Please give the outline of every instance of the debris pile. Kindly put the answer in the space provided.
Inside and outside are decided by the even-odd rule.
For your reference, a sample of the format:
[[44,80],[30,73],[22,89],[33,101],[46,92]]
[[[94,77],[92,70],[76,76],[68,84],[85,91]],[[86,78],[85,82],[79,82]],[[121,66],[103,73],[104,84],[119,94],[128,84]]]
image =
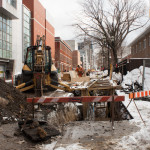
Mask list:
[[59,130],[58,130],[51,126],[46,123],[48,122],[42,121],[28,120],[26,121],[22,121],[18,122],[18,124],[22,132],[30,139],[35,142],[37,142],[47,140],[53,136],[55,136],[60,135],[60,134]]
[[16,120],[24,115],[25,115],[29,114],[31,110],[29,108],[29,104],[27,104],[26,100],[26,96],[19,91],[14,87],[11,85],[4,82],[1,78],[0,81],[0,121],[5,120],[5,122],[8,121],[12,121]]

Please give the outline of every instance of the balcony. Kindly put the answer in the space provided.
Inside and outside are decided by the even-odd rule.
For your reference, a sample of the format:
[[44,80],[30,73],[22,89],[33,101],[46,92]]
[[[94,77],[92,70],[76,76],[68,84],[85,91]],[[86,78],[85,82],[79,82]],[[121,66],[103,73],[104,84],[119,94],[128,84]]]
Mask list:
[[11,5],[15,8],[17,7],[17,3],[16,0],[8,0],[8,3]]
[[11,18],[12,19],[18,19],[17,8],[17,1],[15,0],[0,0],[0,13],[2,13]]

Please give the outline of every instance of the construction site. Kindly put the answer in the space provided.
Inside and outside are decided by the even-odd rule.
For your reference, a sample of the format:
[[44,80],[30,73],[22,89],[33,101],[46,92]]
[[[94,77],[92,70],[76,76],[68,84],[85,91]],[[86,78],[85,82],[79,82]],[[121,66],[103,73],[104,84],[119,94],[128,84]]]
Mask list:
[[[106,72],[94,72],[89,76],[78,77],[76,71],[71,71],[63,74],[61,79],[58,78],[58,89],[53,89],[53,91],[45,89],[36,89],[34,84],[34,90],[26,90],[26,92],[21,92],[21,89],[29,89],[22,84],[18,86],[13,86],[11,82],[8,83],[1,79],[0,80],[0,91],[1,95],[0,100],[0,132],[1,150],[10,149],[19,149],[32,150],[36,149],[43,150],[64,149],[68,150],[75,149],[96,150],[105,149],[132,149],[136,148],[141,149],[144,145],[144,149],[150,149],[148,140],[142,138],[149,135],[149,128],[148,111],[149,101],[140,101],[138,97],[146,97],[149,95],[149,91],[148,91],[142,95],[132,91],[124,92],[124,88],[115,82],[119,81],[119,77],[117,74],[113,74],[111,81],[109,76],[106,77]],[[133,75],[137,75],[137,68],[131,72]],[[130,113],[127,108],[131,102],[131,106]],[[146,72],[149,74],[150,69],[146,68]],[[120,145],[121,141],[123,144],[126,140],[128,143]],[[139,103],[138,107],[134,102]],[[38,71],[38,78],[40,75]]]
[[[72,25],[75,28],[78,35],[73,37],[69,36],[69,27],[65,30],[66,25],[68,14],[74,14],[73,9],[79,6],[75,0],[71,2],[66,0],[62,3],[38,0],[0,0],[0,150],[136,150],[150,150],[150,84],[150,27],[146,28],[136,20],[145,16],[144,12],[145,8],[141,1],[132,2],[124,0],[105,1],[99,0],[93,0],[83,1],[82,8],[82,21]],[[128,39],[127,35],[133,30],[137,30],[136,26],[144,31],[129,44],[124,46]],[[54,23],[50,13],[55,16],[56,23]],[[58,11],[61,19],[55,14],[56,7]],[[60,36],[65,37],[71,40],[63,40]],[[60,32],[58,25],[62,26]],[[64,13],[66,16],[65,20],[63,17]],[[70,24],[73,23],[68,18]],[[58,23],[57,19],[62,21]],[[56,34],[54,27],[56,25]],[[62,10],[65,6],[66,10]]]

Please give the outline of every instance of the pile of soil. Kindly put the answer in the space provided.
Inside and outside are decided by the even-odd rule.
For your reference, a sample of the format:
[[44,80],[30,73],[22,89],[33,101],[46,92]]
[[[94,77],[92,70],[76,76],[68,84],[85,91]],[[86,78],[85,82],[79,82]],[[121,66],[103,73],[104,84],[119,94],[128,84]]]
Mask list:
[[31,106],[26,102],[26,98],[25,94],[21,93],[21,92],[11,85],[5,82],[4,80],[0,79],[0,98],[4,100],[5,100],[7,105],[1,105],[0,103],[0,121],[4,120],[3,118],[5,117],[5,120],[14,121],[15,120],[24,117],[22,116],[27,116],[31,111]]

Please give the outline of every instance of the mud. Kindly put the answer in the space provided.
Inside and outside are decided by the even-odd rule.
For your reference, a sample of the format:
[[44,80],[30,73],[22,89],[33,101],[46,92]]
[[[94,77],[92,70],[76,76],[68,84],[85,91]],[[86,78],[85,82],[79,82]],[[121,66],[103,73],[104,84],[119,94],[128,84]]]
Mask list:
[[[71,144],[75,143],[79,143],[86,150],[114,150],[115,146],[123,136],[126,136],[138,131],[139,129],[138,127],[130,123],[129,121],[115,122],[115,130],[112,130],[111,125],[111,123],[107,121],[82,121],[80,122],[72,122],[64,125],[63,127],[63,131],[62,135],[57,137],[51,138],[51,139],[44,142],[36,143],[34,143],[29,140],[25,137],[24,138],[23,134],[18,131],[18,127],[17,123],[11,124],[7,124],[0,126],[0,149],[3,150],[43,150],[39,148],[42,146],[40,145],[44,145],[52,143],[53,141],[57,141],[54,149],[53,150],[58,149],[56,148],[62,147],[64,148]],[[118,149],[122,150],[122,148]]]
[[74,122],[67,124],[68,125],[64,127],[64,130],[62,138],[58,140],[56,146],[55,144],[55,148],[61,147],[65,147],[64,148],[68,145],[75,143],[80,143],[81,146],[88,150],[114,150],[115,145],[118,143],[119,139],[123,137],[124,136],[132,134],[134,132],[138,131],[139,129],[138,127],[130,123],[129,121],[115,122],[115,130],[112,130],[111,123],[108,121],[87,121],[84,121],[80,122]]
[[0,97],[5,99],[6,100],[8,104],[4,106],[5,105],[0,105],[0,116],[1,120],[0,122],[1,122],[3,117],[7,117],[8,118],[4,121],[3,119],[4,124],[5,123],[16,120],[17,119],[29,114],[31,110],[30,107],[30,105],[26,102],[26,98],[25,94],[21,93],[21,92],[11,85],[7,83],[5,83],[1,78],[0,80]]

